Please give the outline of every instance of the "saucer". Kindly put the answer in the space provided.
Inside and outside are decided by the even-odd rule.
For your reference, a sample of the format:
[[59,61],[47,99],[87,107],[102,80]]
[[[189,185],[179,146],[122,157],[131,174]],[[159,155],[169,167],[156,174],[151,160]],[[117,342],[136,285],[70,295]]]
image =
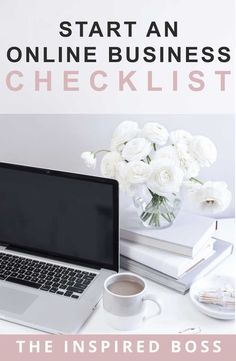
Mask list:
[[234,290],[235,286],[235,280],[233,277],[225,275],[209,275],[197,281],[191,286],[190,291],[190,298],[193,303],[198,309],[200,311],[204,314],[210,317],[218,319],[227,320],[231,320],[235,318],[235,310],[228,310],[218,305],[202,303],[198,301],[198,296],[199,292],[209,289],[215,289],[222,288],[227,285],[231,285]]

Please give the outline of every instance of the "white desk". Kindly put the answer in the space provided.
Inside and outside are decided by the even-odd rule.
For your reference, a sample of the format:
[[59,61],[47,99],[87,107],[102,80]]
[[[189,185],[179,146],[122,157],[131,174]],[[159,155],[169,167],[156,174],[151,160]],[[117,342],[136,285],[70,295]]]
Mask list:
[[[177,293],[176,292],[147,280],[149,291],[157,294],[162,302],[163,307],[163,311],[161,315],[148,321],[139,329],[131,333],[150,334],[175,334],[182,330],[191,327],[200,327],[203,333],[209,334],[211,333],[215,334],[219,333],[228,334],[236,332],[236,328],[235,321],[223,321],[210,318],[200,313],[191,302],[188,294],[184,296]],[[81,334],[114,334],[119,332],[110,328],[105,321],[102,305],[100,301],[95,311],[81,330]],[[0,334],[40,334],[39,331],[17,325],[4,321],[0,321]],[[219,221],[219,225],[217,233],[217,237],[233,242],[234,240],[234,219],[225,219]],[[235,273],[235,256],[236,252],[234,250],[234,254],[229,257],[220,264],[213,272],[217,274],[229,273],[231,274]],[[150,304],[150,312],[152,311]]]

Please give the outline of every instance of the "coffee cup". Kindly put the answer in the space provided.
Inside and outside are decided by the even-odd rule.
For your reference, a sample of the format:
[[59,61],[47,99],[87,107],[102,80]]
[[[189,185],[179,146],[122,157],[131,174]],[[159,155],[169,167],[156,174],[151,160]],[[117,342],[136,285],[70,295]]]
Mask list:
[[[155,295],[147,293],[147,285],[143,278],[131,273],[118,273],[107,278],[104,284],[103,295],[103,305],[107,321],[113,328],[120,330],[130,330],[135,329],[141,326],[145,320],[149,319],[161,313],[161,307],[160,303]],[[156,313],[148,316],[146,313],[146,302],[149,301],[154,302],[156,306]]]

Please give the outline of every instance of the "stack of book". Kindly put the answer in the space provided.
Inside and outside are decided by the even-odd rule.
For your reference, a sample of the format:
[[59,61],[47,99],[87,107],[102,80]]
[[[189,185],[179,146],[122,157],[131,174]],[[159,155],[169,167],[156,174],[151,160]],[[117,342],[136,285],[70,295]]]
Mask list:
[[213,219],[191,214],[181,213],[176,219],[173,225],[168,228],[160,230],[146,228],[137,222],[137,216],[131,214],[121,218],[120,243],[121,263],[121,267],[130,271],[141,275],[184,294],[188,291],[191,285],[195,280],[209,272],[227,256],[232,253],[232,244],[212,237],[216,229],[216,221]]

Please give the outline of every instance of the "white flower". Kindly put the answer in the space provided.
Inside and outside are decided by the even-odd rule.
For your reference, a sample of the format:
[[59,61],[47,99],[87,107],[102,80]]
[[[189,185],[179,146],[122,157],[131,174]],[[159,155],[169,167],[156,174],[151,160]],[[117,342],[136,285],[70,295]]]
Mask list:
[[128,163],[124,161],[122,161],[117,164],[117,181],[119,182],[119,186],[122,191],[130,193],[131,189],[131,185],[128,181],[127,176],[127,167]]
[[172,145],[163,147],[159,149],[155,152],[154,159],[158,159],[165,158],[169,159],[176,163],[180,168],[183,171],[185,179],[188,179],[192,177],[196,177],[199,173],[200,169],[200,167],[198,163],[186,150],[185,144],[181,143],[178,143],[178,144],[174,146]]
[[176,164],[173,160],[165,158],[151,161],[150,165],[152,169],[152,173],[147,185],[153,192],[160,195],[164,195],[168,193],[178,193],[178,192],[183,180],[183,172]]
[[142,135],[152,142],[158,145],[162,145],[166,144],[169,135],[168,132],[165,127],[160,124],[156,122],[149,122],[145,124],[142,133]]
[[109,152],[105,154],[101,161],[101,172],[104,177],[111,178],[116,178],[116,168],[118,163],[121,159],[120,153],[115,151],[111,152]]
[[171,132],[169,138],[170,136],[170,139],[171,143],[175,145],[179,143],[184,143],[189,144],[192,139],[192,135],[188,132],[184,130],[179,129]]
[[135,161],[127,163],[126,172],[126,178],[129,183],[134,184],[145,183],[149,178],[151,174],[151,168],[149,164],[145,163],[142,161]]
[[113,134],[111,142],[111,149],[115,151],[116,150],[121,151],[125,143],[137,136],[139,132],[139,128],[137,123],[132,121],[124,121],[118,125]]
[[175,148],[178,160],[179,166],[183,172],[184,174],[185,179],[188,179],[192,177],[197,177],[200,171],[200,166],[198,162],[186,151],[186,148],[184,144],[183,143],[179,143],[173,148]]
[[228,189],[226,183],[222,182],[216,182],[208,181],[202,185],[194,187],[188,192],[188,196],[193,205],[195,205],[200,212],[207,214],[216,214],[225,210],[229,206],[232,197],[231,193]]
[[216,161],[217,156],[217,152],[216,148],[214,144],[209,138],[202,136],[194,136],[191,142],[190,141],[189,150],[191,155],[199,162],[200,166],[204,167],[204,166],[208,167]]
[[179,161],[179,165],[184,174],[185,179],[188,179],[193,177],[197,177],[199,173],[200,169],[199,163],[195,160],[187,153],[182,153],[184,154],[180,155]]
[[154,153],[153,159],[156,160],[163,158],[166,158],[171,160],[175,162],[177,161],[177,155],[175,147],[171,145],[167,146],[160,148]]
[[192,180],[185,180],[183,182],[183,186],[187,189],[185,189],[187,192],[189,196],[190,192],[194,192],[201,187],[201,184],[199,182]]
[[152,145],[149,141],[144,138],[137,138],[130,140],[124,147],[122,152],[122,156],[125,160],[130,161],[138,161],[146,158],[150,153],[152,149]]
[[90,168],[94,169],[96,166],[96,158],[94,153],[92,152],[83,152],[81,155],[81,157],[83,160],[85,164],[88,168]]

